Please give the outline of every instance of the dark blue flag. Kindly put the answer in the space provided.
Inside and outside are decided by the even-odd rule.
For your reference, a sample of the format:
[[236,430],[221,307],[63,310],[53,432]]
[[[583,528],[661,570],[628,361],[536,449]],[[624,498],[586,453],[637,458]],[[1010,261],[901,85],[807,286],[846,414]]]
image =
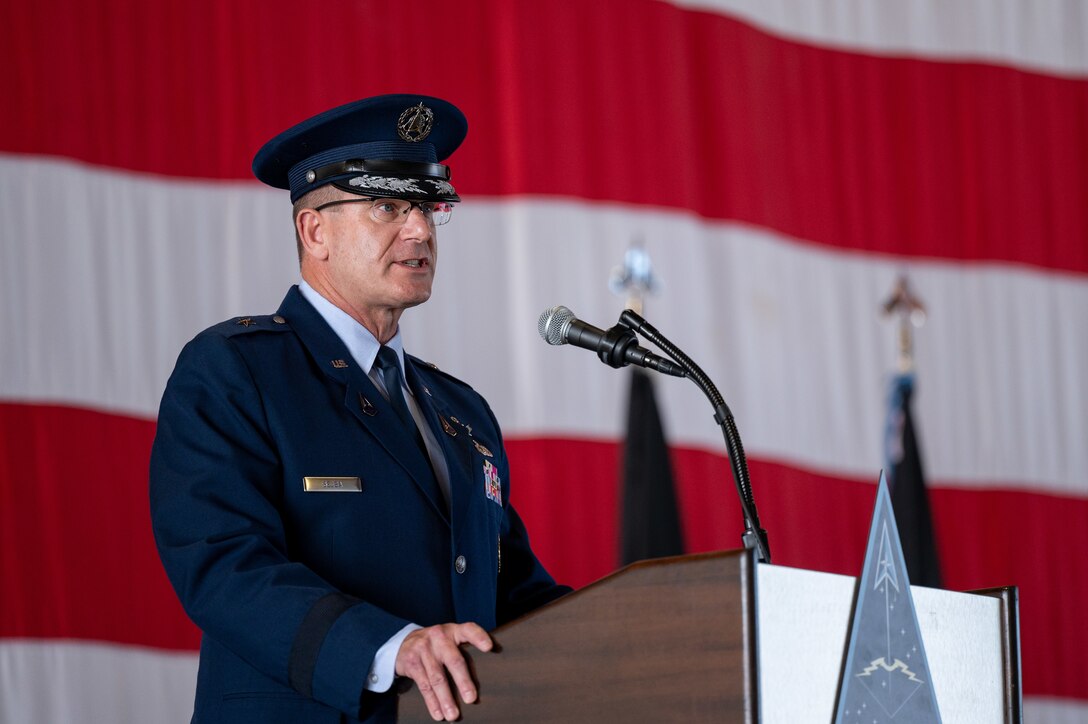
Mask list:
[[942,586],[929,501],[925,485],[921,456],[912,418],[911,401],[914,384],[913,374],[901,374],[892,379],[886,435],[886,467],[892,506],[900,531],[900,539],[909,577],[913,584],[936,588]]

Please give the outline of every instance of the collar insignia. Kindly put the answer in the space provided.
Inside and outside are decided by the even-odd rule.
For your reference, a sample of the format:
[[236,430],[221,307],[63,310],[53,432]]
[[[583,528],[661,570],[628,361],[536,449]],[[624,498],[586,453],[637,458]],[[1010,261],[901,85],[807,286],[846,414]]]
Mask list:
[[362,412],[371,417],[375,416],[377,414],[377,410],[371,402],[361,393],[359,393],[359,401]]

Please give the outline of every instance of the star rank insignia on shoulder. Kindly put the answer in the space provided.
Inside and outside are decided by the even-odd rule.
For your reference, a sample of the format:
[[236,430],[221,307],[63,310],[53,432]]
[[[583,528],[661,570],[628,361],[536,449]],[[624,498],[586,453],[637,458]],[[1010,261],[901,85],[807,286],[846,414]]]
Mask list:
[[279,315],[270,316],[266,315],[248,315],[228,319],[210,328],[227,337],[231,337],[262,332],[286,332],[291,330],[285,318]]

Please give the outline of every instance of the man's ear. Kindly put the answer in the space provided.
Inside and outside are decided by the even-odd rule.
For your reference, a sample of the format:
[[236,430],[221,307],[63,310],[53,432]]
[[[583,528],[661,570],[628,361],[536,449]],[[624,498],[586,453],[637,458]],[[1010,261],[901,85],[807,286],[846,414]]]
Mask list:
[[324,219],[319,212],[309,208],[300,210],[295,219],[296,233],[301,245],[303,254],[313,257],[318,260],[324,260],[328,258],[329,252],[326,240]]

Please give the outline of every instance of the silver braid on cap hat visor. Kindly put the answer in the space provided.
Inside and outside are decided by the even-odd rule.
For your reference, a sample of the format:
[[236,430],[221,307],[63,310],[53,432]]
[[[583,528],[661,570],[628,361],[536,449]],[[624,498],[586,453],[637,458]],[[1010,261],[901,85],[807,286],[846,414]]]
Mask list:
[[347,192],[371,196],[424,199],[457,202],[461,200],[454,187],[448,180],[450,174],[448,167],[437,163],[379,159],[356,159],[324,165],[308,171],[306,175],[307,188],[315,188],[328,182]]

